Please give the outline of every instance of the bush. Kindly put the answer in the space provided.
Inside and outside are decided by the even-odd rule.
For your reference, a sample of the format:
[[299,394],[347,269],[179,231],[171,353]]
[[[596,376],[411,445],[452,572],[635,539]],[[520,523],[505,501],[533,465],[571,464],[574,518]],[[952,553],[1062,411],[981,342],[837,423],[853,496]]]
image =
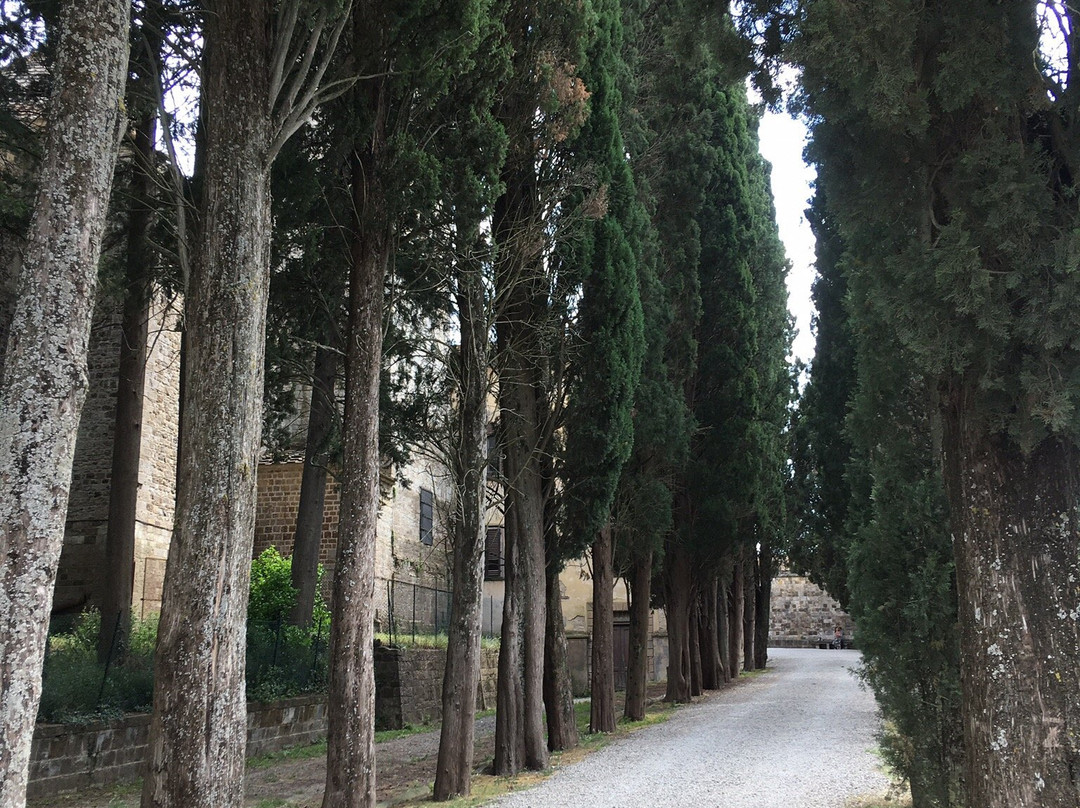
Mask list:
[[101,616],[96,609],[88,609],[79,615],[68,630],[51,635],[43,671],[42,695],[37,720],[66,723],[84,723],[116,717],[127,712],[148,711],[152,703],[153,650],[156,641],[157,615],[144,619],[134,618],[127,653],[112,660],[108,666],[98,662],[96,649]]
[[[268,548],[253,561],[248,615],[247,666],[248,697],[258,701],[271,701],[291,696],[325,689],[327,678],[327,655],[330,615],[323,598],[316,596],[312,627],[291,626],[287,623],[298,593],[291,583],[291,557],[284,557],[274,548]],[[320,582],[323,572],[321,566],[319,570]]]

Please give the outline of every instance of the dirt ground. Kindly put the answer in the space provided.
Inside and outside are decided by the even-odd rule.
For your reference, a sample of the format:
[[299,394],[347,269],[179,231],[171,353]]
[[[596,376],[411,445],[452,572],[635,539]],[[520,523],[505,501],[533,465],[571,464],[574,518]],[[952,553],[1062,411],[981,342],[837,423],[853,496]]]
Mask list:
[[[246,805],[252,808],[319,808],[326,775],[324,745],[311,747],[312,756],[304,757],[306,749],[250,761],[246,777]],[[433,725],[429,730],[381,742],[375,747],[379,806],[397,806],[421,801],[430,796],[433,781],[439,742],[439,726]],[[138,808],[141,783],[116,786],[90,788],[29,802],[32,808]],[[489,715],[477,720],[474,757],[477,772],[489,768],[494,753],[495,718]],[[664,696],[664,683],[650,686],[649,701],[659,701]],[[617,714],[621,714],[622,693],[617,695]]]

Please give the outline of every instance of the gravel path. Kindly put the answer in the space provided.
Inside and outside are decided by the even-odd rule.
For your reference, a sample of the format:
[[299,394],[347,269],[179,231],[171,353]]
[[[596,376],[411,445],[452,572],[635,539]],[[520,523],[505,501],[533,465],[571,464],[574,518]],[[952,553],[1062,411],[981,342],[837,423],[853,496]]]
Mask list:
[[851,796],[883,792],[889,784],[872,752],[878,719],[872,695],[860,687],[850,671],[860,659],[855,651],[770,649],[770,673],[751,679],[676,712],[666,723],[639,731],[561,771],[533,789],[490,803],[505,808],[564,808],[571,805],[592,808],[644,808],[654,806],[697,808],[841,808]]

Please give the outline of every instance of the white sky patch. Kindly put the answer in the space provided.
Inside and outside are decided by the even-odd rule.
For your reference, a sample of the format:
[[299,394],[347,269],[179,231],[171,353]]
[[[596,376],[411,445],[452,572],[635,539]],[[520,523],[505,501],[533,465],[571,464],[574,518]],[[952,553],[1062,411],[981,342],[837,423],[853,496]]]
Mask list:
[[797,331],[792,346],[793,357],[808,362],[813,356],[816,343],[810,324],[815,313],[811,298],[811,288],[815,275],[815,239],[805,215],[812,193],[812,185],[816,177],[815,171],[805,163],[802,156],[808,133],[804,123],[783,112],[766,111],[759,125],[760,152],[772,165],[772,190],[775,200],[778,229],[791,267],[787,280],[788,308],[794,317]]

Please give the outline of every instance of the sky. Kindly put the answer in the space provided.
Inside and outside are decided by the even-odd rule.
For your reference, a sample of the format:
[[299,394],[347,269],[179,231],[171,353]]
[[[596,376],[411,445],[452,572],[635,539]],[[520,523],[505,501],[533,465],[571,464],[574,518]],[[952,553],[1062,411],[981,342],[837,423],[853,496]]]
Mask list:
[[814,238],[804,214],[812,194],[811,185],[815,178],[815,171],[803,162],[802,155],[808,133],[804,124],[783,112],[765,112],[759,127],[760,152],[772,165],[772,188],[775,201],[778,227],[791,267],[787,281],[789,310],[794,317],[797,331],[792,348],[792,356],[805,362],[812,358],[814,350],[814,336],[811,331],[811,318],[814,312],[811,300],[811,287],[814,277]]

